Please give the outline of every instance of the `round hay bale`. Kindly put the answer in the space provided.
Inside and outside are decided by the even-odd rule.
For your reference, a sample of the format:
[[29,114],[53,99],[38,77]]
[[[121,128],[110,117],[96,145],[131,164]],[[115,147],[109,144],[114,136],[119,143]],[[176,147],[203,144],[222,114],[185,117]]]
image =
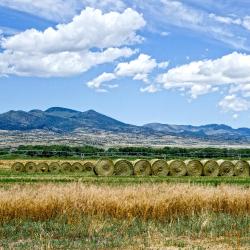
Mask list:
[[90,175],[96,175],[94,171],[95,165],[94,166],[93,162],[89,161],[85,161],[83,164],[83,169],[82,171],[87,174]]
[[94,169],[95,173],[99,176],[112,176],[114,172],[114,164],[112,160],[108,159],[101,159],[95,164]]
[[181,160],[170,160],[172,161],[168,161],[168,162],[170,169],[170,175],[173,176],[185,176],[187,172],[187,171],[185,163]]
[[72,165],[68,162],[63,162],[61,165],[61,171],[63,172],[67,172],[65,173],[69,172],[72,172]]
[[60,171],[60,164],[57,162],[51,162],[49,165],[49,172],[54,173],[59,173]]
[[34,173],[38,171],[38,165],[37,167],[36,163],[32,162],[27,162],[25,165],[25,171],[29,173]]
[[133,165],[130,161],[123,159],[119,159],[114,161],[114,175],[119,176],[131,176],[133,173]]
[[201,176],[203,172],[203,166],[199,160],[186,160],[184,163],[186,164],[187,174],[189,176]]
[[25,168],[24,164],[19,162],[15,162],[12,166],[11,169],[16,172],[25,172]]
[[234,167],[235,167],[233,163],[231,161],[227,160],[218,160],[217,162],[219,165],[219,175],[222,176],[233,176],[234,174]]
[[219,166],[217,162],[215,160],[205,159],[206,160],[202,160],[201,162],[203,165],[203,173],[206,177],[207,176],[215,177],[219,175]]
[[235,166],[234,169],[234,175],[237,176],[241,177],[245,177],[249,176],[249,163],[247,161],[243,160],[238,160],[233,162]]
[[48,163],[44,162],[39,162],[41,163],[38,163],[37,167],[38,171],[43,172],[49,172],[49,167]]
[[80,162],[76,162],[72,164],[72,168],[73,172],[83,172],[84,168],[84,164],[83,166]]
[[133,162],[134,168],[134,175],[139,176],[147,176],[151,175],[151,166],[150,162],[146,160],[138,159]]
[[166,160],[158,159],[154,159],[150,161],[152,173],[152,175],[159,176],[167,176],[169,173],[170,169],[168,164]]

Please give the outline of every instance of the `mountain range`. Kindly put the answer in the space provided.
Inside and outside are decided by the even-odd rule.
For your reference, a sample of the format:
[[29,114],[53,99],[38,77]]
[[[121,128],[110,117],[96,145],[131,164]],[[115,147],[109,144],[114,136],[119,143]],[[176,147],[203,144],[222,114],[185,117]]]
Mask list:
[[70,133],[79,130],[84,130],[93,133],[100,131],[115,133],[124,133],[134,135],[167,136],[165,135],[176,136],[186,138],[193,138],[203,140],[237,141],[250,142],[250,128],[241,128],[235,129],[229,126],[222,124],[212,124],[200,126],[182,125],[175,125],[156,123],[152,123],[141,126],[137,126],[125,123],[99,113],[93,110],[82,112],[70,109],[59,107],[53,107],[44,111],[40,110],[32,110],[28,112],[22,111],[11,111],[1,114],[0,115],[0,130],[11,131],[26,131],[37,130],[52,131],[58,133]]

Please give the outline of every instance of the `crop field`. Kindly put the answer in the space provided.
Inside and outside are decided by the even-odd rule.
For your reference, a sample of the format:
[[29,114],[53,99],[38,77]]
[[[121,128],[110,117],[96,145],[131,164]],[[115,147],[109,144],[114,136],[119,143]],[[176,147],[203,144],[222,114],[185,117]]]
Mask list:
[[[175,176],[169,173],[170,169],[160,168],[161,172],[151,167],[154,161],[150,161],[150,174],[139,168],[139,174],[134,174],[136,161],[133,161],[132,171],[128,166],[125,172],[114,168],[111,175],[105,164],[98,169],[79,168],[78,161],[52,160],[53,161],[33,160],[36,170],[29,171],[25,168],[18,172],[12,167],[17,160],[0,160],[0,249],[128,249],[250,249],[250,175],[204,175],[204,162],[203,162],[202,174]],[[55,162],[61,165],[67,162],[62,171],[52,171],[45,165],[38,165],[46,162],[49,166]],[[25,166],[32,161],[32,159],[17,161]],[[92,165],[96,168],[97,160],[91,160]],[[110,175],[102,174],[103,167]],[[185,160],[185,166],[190,162]],[[78,168],[72,169],[73,165]],[[80,162],[84,166],[84,161]]]

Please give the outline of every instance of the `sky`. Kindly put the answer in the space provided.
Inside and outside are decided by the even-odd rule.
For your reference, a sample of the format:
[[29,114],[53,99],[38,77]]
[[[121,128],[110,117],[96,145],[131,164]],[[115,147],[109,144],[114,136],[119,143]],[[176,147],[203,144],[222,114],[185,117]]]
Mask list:
[[59,106],[83,111],[92,109],[127,123],[140,125],[152,122],[199,125],[216,123],[230,125],[234,127],[250,127],[250,2],[246,0],[158,0],[99,0],[0,0],[0,113],[12,110],[26,110],[39,109],[44,110],[50,107]]

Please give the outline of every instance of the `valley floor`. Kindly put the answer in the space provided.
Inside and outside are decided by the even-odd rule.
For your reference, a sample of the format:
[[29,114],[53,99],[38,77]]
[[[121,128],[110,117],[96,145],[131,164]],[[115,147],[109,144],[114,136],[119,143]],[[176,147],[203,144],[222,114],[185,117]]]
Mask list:
[[250,249],[250,178],[226,177],[180,177],[102,177],[88,176],[81,174],[37,174],[13,173],[8,169],[0,168],[0,249],[172,249]]

